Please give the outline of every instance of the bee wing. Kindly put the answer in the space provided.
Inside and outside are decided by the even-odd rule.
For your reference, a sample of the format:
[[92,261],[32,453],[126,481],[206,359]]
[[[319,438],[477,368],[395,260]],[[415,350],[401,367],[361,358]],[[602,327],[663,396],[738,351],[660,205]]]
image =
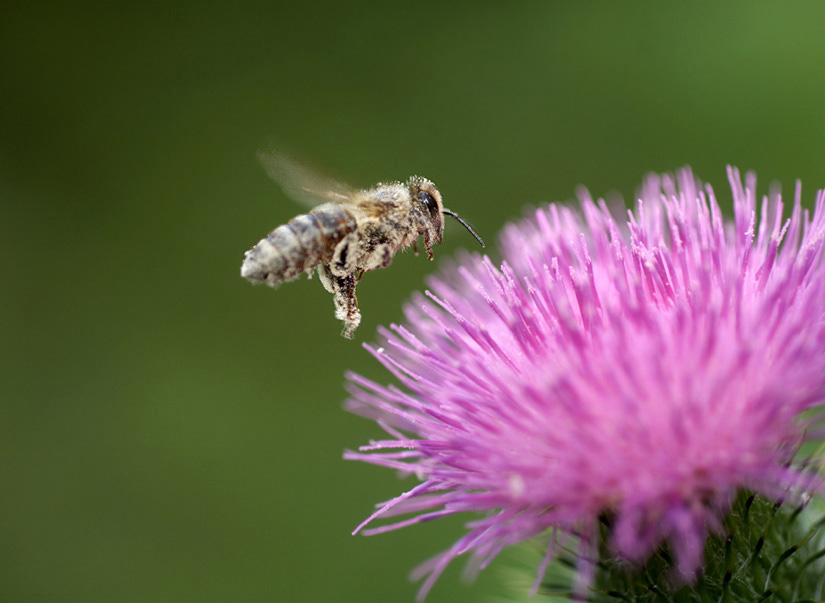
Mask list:
[[307,207],[314,207],[322,203],[329,202],[342,203],[351,199],[355,193],[354,189],[331,178],[320,174],[293,160],[279,151],[268,150],[258,152],[258,158],[268,175],[280,185],[286,194]]

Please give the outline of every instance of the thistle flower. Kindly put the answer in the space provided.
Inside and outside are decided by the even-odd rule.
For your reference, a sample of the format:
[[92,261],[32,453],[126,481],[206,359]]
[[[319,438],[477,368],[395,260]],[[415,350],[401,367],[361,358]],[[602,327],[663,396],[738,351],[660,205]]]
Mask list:
[[[391,436],[344,455],[418,476],[419,485],[382,505],[356,532],[374,520],[412,512],[412,518],[362,531],[377,533],[457,513],[476,512],[461,540],[417,570],[423,597],[451,559],[469,551],[482,569],[505,547],[543,533],[576,535],[578,547],[575,590],[582,595],[593,582],[600,549],[599,523],[609,523],[608,545],[615,556],[642,564],[664,543],[669,547],[677,576],[687,583],[701,573],[706,537],[718,532],[738,493],[749,490],[775,501],[806,495],[822,486],[818,474],[792,461],[801,444],[823,434],[799,415],[825,402],[825,191],[818,192],[812,217],[801,205],[801,187],[797,184],[791,216],[785,219],[780,193],[773,192],[756,205],[756,176],[727,169],[733,196],[733,221],[726,221],[712,189],[697,182],[688,168],[673,176],[649,177],[625,226],[616,222],[605,203],[580,192],[581,211],[552,204],[504,230],[500,244],[504,262],[497,268],[487,256],[466,255],[431,281],[431,290],[406,307],[406,325],[382,329],[380,347],[367,347],[401,385],[382,385],[350,373],[348,408],[375,420]],[[550,545],[538,571],[537,586],[557,548]]]

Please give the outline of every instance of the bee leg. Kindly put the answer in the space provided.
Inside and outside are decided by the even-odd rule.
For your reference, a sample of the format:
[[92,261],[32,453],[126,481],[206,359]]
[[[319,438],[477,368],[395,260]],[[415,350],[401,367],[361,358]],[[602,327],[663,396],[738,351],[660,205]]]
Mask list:
[[352,339],[354,332],[360,323],[361,318],[361,314],[359,310],[355,293],[356,281],[355,276],[347,276],[349,277],[337,278],[334,280],[336,290],[334,297],[336,308],[336,317],[344,322],[344,326],[341,333],[345,338]]
[[376,249],[376,253],[380,260],[380,268],[385,268],[389,266],[392,260],[393,254],[389,246],[390,245],[382,245]]
[[412,248],[414,255],[418,256],[419,251],[418,250],[417,240],[412,243]]
[[359,273],[357,277],[352,275],[341,277],[334,275],[328,265],[320,265],[318,269],[319,278],[327,291],[332,292],[335,309],[335,317],[345,323],[341,334],[346,338],[351,339],[361,320],[361,315],[359,310],[355,293],[356,284],[362,273]]
[[318,264],[317,269],[319,279],[322,284],[327,291],[334,294],[335,293],[334,284],[334,276],[332,275],[328,266],[324,264]]
[[337,277],[345,277],[352,274],[355,271],[358,254],[359,239],[355,233],[350,233],[335,246],[332,259],[329,264],[329,270],[331,274]]
[[426,250],[427,255],[429,260],[433,260],[434,258],[432,247],[433,243],[427,233],[425,233],[424,238],[424,242]]
[[392,248],[387,244],[379,244],[372,248],[362,266],[365,271],[369,271],[388,267],[392,261],[393,255]]

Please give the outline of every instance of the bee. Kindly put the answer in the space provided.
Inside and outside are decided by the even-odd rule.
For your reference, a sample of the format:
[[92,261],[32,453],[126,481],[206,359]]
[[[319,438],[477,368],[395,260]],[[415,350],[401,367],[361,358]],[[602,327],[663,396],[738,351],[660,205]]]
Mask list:
[[317,174],[277,152],[261,152],[259,158],[270,177],[280,183],[285,193],[314,208],[276,228],[246,253],[241,268],[241,276],[253,282],[263,282],[274,288],[285,282],[296,280],[303,272],[311,276],[316,270],[325,289],[333,295],[336,317],[344,323],[342,336],[351,339],[361,320],[355,289],[364,273],[389,266],[396,253],[410,246],[417,252],[417,240],[422,236],[428,259],[433,260],[432,246],[442,242],[445,215],[453,217],[484,247],[484,243],[471,226],[455,213],[443,207],[441,195],[433,183],[425,178],[414,176],[406,182],[380,183],[373,188],[357,190]]

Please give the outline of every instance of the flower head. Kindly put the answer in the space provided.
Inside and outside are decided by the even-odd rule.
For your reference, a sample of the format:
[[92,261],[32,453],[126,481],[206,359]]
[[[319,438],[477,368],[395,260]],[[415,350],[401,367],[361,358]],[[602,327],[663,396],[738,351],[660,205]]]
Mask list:
[[[553,204],[506,228],[500,241],[504,262],[497,268],[487,256],[466,256],[431,281],[431,290],[406,307],[406,325],[381,331],[381,348],[369,348],[401,385],[383,385],[349,374],[350,409],[377,420],[390,437],[345,455],[415,475],[421,480],[415,488],[384,504],[367,521],[412,512],[412,518],[364,531],[375,533],[455,513],[476,511],[464,537],[421,568],[422,597],[452,558],[470,551],[482,568],[506,546],[550,530],[579,536],[578,589],[583,591],[592,580],[600,518],[611,517],[610,547],[619,556],[641,563],[664,542],[670,546],[678,575],[689,581],[702,568],[705,537],[718,528],[736,493],[745,488],[777,500],[820,486],[815,474],[790,464],[798,448],[813,432],[798,415],[825,402],[825,192],[818,193],[812,218],[801,206],[799,185],[789,219],[778,191],[756,203],[755,176],[727,170],[733,193],[733,221],[726,221],[711,188],[698,183],[687,168],[674,177],[649,177],[625,226],[614,220],[606,204],[581,193],[581,211]],[[554,553],[551,546],[538,578]]]

